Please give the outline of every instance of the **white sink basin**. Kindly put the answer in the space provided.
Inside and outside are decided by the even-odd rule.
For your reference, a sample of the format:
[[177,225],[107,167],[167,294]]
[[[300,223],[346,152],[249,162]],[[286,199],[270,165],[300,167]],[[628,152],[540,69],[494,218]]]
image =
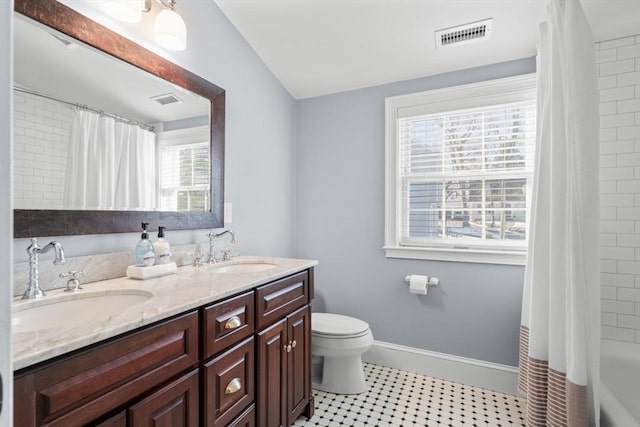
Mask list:
[[275,264],[266,262],[247,262],[243,263],[240,263],[225,265],[214,267],[213,271],[217,273],[248,273],[264,271],[276,268],[279,265]]
[[154,295],[150,292],[134,290],[92,291],[85,292],[81,290],[77,293],[54,296],[46,296],[38,300],[19,302],[14,305],[12,313],[12,329],[14,333],[48,330],[58,328],[70,328],[86,322],[103,321],[129,308],[144,302]]

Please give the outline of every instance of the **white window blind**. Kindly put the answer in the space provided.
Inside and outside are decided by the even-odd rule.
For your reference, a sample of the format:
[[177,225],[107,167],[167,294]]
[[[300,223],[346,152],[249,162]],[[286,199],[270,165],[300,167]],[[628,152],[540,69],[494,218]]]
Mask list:
[[516,264],[524,263],[534,167],[536,118],[535,75],[526,75],[388,98],[386,102],[386,179],[385,250],[388,257]]
[[210,197],[209,185],[211,170],[209,157],[209,142],[200,142],[192,143],[162,146],[160,150],[160,201],[162,210],[188,211],[209,211]]
[[401,245],[435,244],[453,240],[457,242],[487,240],[524,242],[526,237],[530,179],[532,178],[535,135],[535,102],[521,102],[495,106],[399,119],[399,153],[402,214],[401,221]]

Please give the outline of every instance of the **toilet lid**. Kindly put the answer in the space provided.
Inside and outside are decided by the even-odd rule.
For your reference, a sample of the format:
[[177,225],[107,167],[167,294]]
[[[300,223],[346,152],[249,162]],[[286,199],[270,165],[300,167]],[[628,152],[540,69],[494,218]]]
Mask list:
[[368,323],[358,319],[342,315],[327,313],[312,313],[312,333],[335,336],[349,336],[361,334],[369,329]]

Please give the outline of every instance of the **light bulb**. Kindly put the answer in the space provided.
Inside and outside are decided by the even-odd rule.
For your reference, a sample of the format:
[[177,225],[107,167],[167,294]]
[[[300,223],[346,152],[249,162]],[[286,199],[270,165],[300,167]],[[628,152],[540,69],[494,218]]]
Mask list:
[[162,47],[172,50],[184,50],[186,47],[186,27],[182,18],[175,11],[168,9],[164,9],[157,14],[154,23],[154,29],[155,41]]
[[142,17],[142,10],[144,6],[144,0],[109,0],[101,2],[102,9],[110,16],[120,21],[130,23],[136,23],[141,21]]

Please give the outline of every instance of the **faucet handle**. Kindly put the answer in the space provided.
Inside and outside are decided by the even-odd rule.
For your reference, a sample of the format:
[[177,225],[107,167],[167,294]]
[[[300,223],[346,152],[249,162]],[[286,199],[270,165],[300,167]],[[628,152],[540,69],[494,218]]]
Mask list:
[[224,261],[228,261],[231,260],[232,256],[232,250],[229,248],[225,248],[223,252],[223,259]]
[[64,278],[68,277],[69,279],[66,287],[65,292],[74,292],[82,289],[79,281],[79,277],[88,275],[85,270],[79,271],[72,271],[67,272],[58,274],[60,278]]

